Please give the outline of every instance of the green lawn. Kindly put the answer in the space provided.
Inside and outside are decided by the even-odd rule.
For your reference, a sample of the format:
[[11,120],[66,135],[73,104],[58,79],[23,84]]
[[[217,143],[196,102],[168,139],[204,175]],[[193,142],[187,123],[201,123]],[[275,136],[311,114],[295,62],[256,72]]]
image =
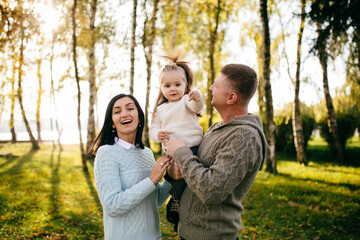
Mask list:
[[[277,153],[277,167],[279,174],[274,176],[262,171],[258,174],[256,181],[243,203],[245,210],[242,215],[244,229],[238,234],[241,239],[360,239],[360,143],[359,138],[353,138],[348,145],[347,152],[348,158],[352,164],[339,165],[334,162],[326,143],[318,139],[311,141],[308,148],[309,166],[305,167],[298,164],[295,157],[282,153]],[[82,170],[78,146],[70,145],[64,146],[64,151],[52,150],[52,145],[41,144],[41,150],[36,152],[30,151],[31,146],[26,143],[0,145],[0,153],[9,152],[15,154],[13,158],[0,157],[0,239],[101,239],[103,234],[102,225],[102,209],[98,199],[94,182],[92,167],[89,163],[90,174],[85,174]],[[160,210],[163,239],[178,239],[172,230],[172,226],[166,222],[164,208]]]

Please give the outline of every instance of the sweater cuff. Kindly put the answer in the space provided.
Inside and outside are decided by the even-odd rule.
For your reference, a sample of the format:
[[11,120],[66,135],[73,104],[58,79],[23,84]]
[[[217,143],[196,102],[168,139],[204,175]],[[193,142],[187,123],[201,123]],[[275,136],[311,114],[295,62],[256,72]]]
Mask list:
[[153,183],[149,177],[146,178],[142,181],[144,181],[143,184],[143,188],[145,189],[145,193],[146,192],[149,194],[156,189],[156,185]]
[[174,152],[173,157],[178,165],[179,165],[181,169],[181,167],[183,164],[185,159],[189,159],[188,158],[193,156],[193,154],[190,148],[186,146],[184,146],[179,148]]

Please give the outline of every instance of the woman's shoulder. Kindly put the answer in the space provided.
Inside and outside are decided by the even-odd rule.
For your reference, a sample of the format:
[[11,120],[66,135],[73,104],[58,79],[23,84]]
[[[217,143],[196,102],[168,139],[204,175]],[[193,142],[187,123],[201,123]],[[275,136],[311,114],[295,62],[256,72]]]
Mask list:
[[141,152],[145,154],[149,154],[153,155],[153,153],[151,149],[149,147],[145,146],[144,145],[144,149],[140,149],[139,147],[135,148],[141,151]]
[[98,157],[100,157],[104,155],[104,154],[106,155],[110,155],[108,154],[116,151],[118,151],[115,149],[117,149],[115,145],[117,144],[115,144],[111,145],[107,144],[105,145],[104,145],[98,148],[96,155]]

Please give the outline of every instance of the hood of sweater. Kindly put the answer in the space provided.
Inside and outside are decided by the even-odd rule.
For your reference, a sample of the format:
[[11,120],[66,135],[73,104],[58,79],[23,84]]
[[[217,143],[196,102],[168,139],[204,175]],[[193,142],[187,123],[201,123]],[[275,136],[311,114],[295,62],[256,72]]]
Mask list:
[[250,114],[235,119],[225,124],[222,124],[222,122],[218,122],[212,125],[207,132],[207,134],[218,129],[220,129],[233,126],[245,125],[250,126],[256,129],[261,139],[262,143],[262,155],[263,157],[260,166],[259,170],[262,170],[265,161],[270,155],[270,148],[267,142],[265,135],[263,131],[263,127],[261,119],[259,116],[255,115],[248,113]]

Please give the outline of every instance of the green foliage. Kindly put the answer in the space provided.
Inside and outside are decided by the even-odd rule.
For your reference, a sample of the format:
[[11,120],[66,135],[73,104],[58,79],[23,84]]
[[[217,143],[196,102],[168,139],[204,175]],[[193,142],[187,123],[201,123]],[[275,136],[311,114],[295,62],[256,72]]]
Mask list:
[[[358,124],[358,120],[354,115],[354,114],[350,112],[346,113],[342,112],[337,112],[336,115],[338,133],[339,135],[341,144],[343,149],[345,149],[345,145],[347,140],[354,135],[356,129]],[[326,140],[331,147],[332,150],[333,148],[333,142],[331,134],[329,131],[329,128],[327,122],[327,118],[323,118],[319,123],[321,136]]]
[[[277,170],[281,173],[275,176],[264,171],[260,171],[254,184],[243,202],[245,209],[242,215],[243,228],[239,235],[240,239],[274,239],[274,235],[279,239],[358,239],[360,224],[360,185],[358,180],[359,166],[340,166],[329,160],[332,156],[326,143],[318,138],[309,142],[308,153],[309,166],[305,167],[298,164],[295,157],[278,152]],[[0,145],[0,152],[12,152],[17,157],[11,158],[0,157],[0,235],[2,239],[103,239],[102,209],[94,184],[93,167],[89,163],[89,174],[83,173],[78,145],[65,145],[63,153],[52,149],[52,145],[41,144],[41,150],[35,152],[30,151],[31,145],[26,143]],[[160,223],[163,240],[172,240],[179,239],[172,227],[165,219],[165,204],[160,210]],[[360,143],[358,138],[351,140],[349,146],[353,159],[359,158],[360,150]]]
[[[276,151],[284,151],[288,153],[296,153],[294,141],[292,121],[292,117],[288,115],[280,115],[275,117],[276,131],[275,129],[276,147]],[[304,147],[306,150],[308,142],[310,139],[313,131],[315,127],[315,120],[313,116],[305,112],[302,115],[302,123],[304,139]]]

